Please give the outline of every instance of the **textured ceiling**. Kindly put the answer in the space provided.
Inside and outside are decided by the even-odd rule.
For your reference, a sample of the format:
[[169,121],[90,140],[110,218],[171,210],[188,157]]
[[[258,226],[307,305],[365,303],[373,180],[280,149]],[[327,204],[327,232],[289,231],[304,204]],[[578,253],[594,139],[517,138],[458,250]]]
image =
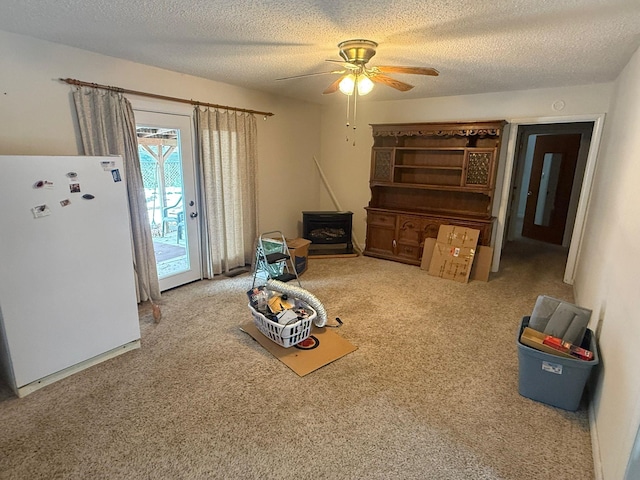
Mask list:
[[640,44],[640,0],[373,0],[352,2],[324,0],[0,0],[0,29],[129,60],[262,91],[317,102],[333,101],[341,94],[321,95],[324,88],[335,79],[334,74],[287,80],[276,80],[281,77],[334,70],[335,66],[324,59],[339,59],[337,45],[340,41],[357,38],[369,39],[379,43],[376,55],[368,65],[428,66],[440,70],[440,76],[394,75],[398,79],[416,86],[413,90],[403,93],[382,85],[377,86],[369,98],[384,100],[480,93],[607,82],[615,79]]

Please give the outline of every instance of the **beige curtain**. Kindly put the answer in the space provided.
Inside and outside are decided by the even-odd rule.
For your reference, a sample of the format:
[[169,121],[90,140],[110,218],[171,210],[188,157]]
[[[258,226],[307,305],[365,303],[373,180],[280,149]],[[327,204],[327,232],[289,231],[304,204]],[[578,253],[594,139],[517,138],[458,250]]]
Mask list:
[[255,115],[232,111],[195,108],[195,114],[201,170],[201,210],[204,216],[203,241],[203,273],[206,278],[252,263],[257,228],[256,181],[257,155],[257,129]]
[[123,159],[127,188],[133,244],[133,255],[137,279],[138,297],[141,301],[151,300],[160,300],[160,292],[153,244],[147,211],[138,152],[135,120],[130,102],[119,93],[89,88],[79,88],[74,90],[73,95],[82,143],[85,155],[120,155]]

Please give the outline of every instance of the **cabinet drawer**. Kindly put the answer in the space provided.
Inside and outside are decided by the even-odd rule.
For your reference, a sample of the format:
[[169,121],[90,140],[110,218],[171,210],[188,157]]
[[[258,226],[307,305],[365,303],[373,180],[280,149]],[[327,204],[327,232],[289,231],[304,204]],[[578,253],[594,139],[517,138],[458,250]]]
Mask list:
[[387,213],[369,212],[368,215],[368,223],[372,225],[381,226],[386,226],[390,228],[395,228],[396,222],[396,215]]
[[396,252],[397,257],[407,260],[418,261],[421,259],[423,248],[418,245],[409,245],[398,242]]

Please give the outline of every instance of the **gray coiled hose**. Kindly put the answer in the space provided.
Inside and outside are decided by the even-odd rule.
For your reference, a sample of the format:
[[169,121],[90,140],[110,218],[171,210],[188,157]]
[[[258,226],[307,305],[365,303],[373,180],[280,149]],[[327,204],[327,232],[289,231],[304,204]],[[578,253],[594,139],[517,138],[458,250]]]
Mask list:
[[312,307],[316,311],[317,315],[313,322],[318,327],[325,327],[327,320],[327,316],[326,311],[322,303],[312,294],[308,291],[302,288],[272,279],[269,279],[266,283],[266,287],[271,290],[288,295],[292,297],[300,299]]

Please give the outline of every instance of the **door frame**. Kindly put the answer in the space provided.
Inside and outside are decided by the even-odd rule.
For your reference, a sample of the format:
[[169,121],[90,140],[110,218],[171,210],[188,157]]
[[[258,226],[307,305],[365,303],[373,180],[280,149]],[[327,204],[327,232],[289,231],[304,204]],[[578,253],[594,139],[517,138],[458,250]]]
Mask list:
[[507,219],[511,202],[514,172],[516,159],[518,132],[520,126],[584,122],[593,122],[593,128],[577,210],[563,281],[571,286],[574,282],[577,261],[583,238],[586,219],[602,134],[604,125],[605,113],[601,114],[547,117],[516,118],[508,120],[510,127],[504,158],[504,168],[502,178],[502,186],[495,230],[494,241],[494,256],[492,264],[492,272],[498,272],[502,251],[506,239]]

